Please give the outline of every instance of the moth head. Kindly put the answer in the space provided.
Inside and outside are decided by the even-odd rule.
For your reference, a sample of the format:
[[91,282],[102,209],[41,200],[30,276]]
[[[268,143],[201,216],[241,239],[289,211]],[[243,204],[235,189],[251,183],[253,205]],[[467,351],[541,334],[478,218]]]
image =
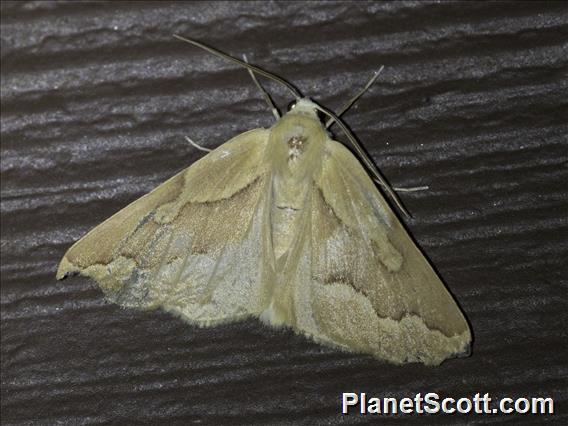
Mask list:
[[325,134],[325,130],[323,127],[318,115],[318,108],[316,104],[308,98],[300,98],[289,105],[289,111],[273,126],[272,131],[282,141],[286,142],[289,149],[301,150],[305,150],[312,140],[322,138]]
[[310,116],[318,118],[318,113],[317,104],[316,104],[308,98],[301,98],[291,102],[288,106],[288,110],[287,114],[301,114]]

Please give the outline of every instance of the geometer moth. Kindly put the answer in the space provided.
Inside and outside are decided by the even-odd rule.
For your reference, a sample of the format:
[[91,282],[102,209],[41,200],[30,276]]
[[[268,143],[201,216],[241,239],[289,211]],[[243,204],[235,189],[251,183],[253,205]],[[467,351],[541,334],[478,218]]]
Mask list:
[[[246,67],[253,72],[285,84],[296,97],[295,105],[269,129],[255,129],[236,136],[93,229],[69,249],[58,266],[57,279],[75,272],[95,279],[111,302],[127,307],[165,309],[194,324],[207,326],[254,316],[271,325],[289,327],[319,342],[352,351],[369,354],[392,363],[418,362],[438,366],[445,358],[468,355],[472,336],[467,321],[438,276],[412,240],[377,188],[376,183],[396,202],[395,195],[337,116],[299,93],[291,84],[257,67],[228,56],[194,41],[177,37]],[[332,140],[317,112],[325,114],[340,125],[354,146],[366,169],[345,146]]]

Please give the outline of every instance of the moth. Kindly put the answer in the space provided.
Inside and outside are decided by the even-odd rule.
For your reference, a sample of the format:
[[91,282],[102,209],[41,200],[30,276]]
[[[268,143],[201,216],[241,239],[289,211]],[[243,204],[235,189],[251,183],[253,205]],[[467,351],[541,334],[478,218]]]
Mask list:
[[[286,326],[320,343],[372,356],[396,364],[415,362],[438,366],[446,358],[468,355],[472,338],[469,325],[444,284],[413,241],[378,188],[397,202],[397,197],[336,115],[301,94],[294,86],[275,75],[198,42],[177,37],[248,68],[252,75],[263,75],[285,85],[296,96],[295,106],[269,127],[251,130],[236,136],[90,231],[67,251],[58,267],[57,279],[76,272],[96,280],[109,300],[125,307],[150,309],[159,307],[201,327],[253,317],[273,326]],[[318,113],[339,124],[352,142],[362,163],[342,144],[332,139]]]

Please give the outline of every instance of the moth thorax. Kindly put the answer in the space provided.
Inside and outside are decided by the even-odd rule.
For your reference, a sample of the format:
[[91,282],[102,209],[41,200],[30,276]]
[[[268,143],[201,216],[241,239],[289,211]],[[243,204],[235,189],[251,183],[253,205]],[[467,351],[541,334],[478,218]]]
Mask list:
[[294,180],[303,179],[307,173],[311,173],[317,169],[318,162],[321,157],[326,135],[321,123],[315,118],[305,114],[288,113],[273,126],[270,130],[270,156],[273,167],[273,172],[282,175],[294,175]]
[[287,142],[288,146],[289,160],[294,161],[303,153],[307,146],[307,137],[303,136],[292,136]]

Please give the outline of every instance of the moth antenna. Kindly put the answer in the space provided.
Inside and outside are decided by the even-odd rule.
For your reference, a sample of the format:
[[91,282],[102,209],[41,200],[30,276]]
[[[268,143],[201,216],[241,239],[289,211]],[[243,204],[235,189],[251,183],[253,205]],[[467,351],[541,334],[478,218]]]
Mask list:
[[194,147],[199,150],[206,152],[210,152],[213,150],[200,145],[195,142],[187,136],[185,136],[185,139]]
[[[280,119],[280,114],[277,108],[269,94],[259,82],[254,72],[249,69],[247,70],[253,81],[257,87],[261,92],[266,102],[271,110],[277,121]],[[247,59],[246,54],[243,54],[244,61],[248,64],[248,60]]]
[[381,174],[377,168],[367,155],[350,131],[340,119],[332,112],[325,108],[315,104],[315,108],[323,113],[339,125],[343,132],[347,137],[368,169],[371,173],[374,181],[378,183],[387,193],[389,196],[395,203],[400,211],[408,218],[412,217],[406,209],[396,194],[386,180]]
[[195,40],[187,38],[174,34],[173,37],[198,47],[214,55],[237,64],[274,81],[284,86],[292,93],[296,100],[300,100],[302,96],[299,90],[290,83],[280,77],[254,65],[249,64],[220,51]]
[[[383,70],[384,69],[384,65],[379,68],[379,70],[374,72],[371,78],[359,92],[344,104],[340,110],[336,114],[337,117],[340,117],[367,91],[377,79]],[[335,122],[332,118],[329,118],[324,127],[327,129]]]

